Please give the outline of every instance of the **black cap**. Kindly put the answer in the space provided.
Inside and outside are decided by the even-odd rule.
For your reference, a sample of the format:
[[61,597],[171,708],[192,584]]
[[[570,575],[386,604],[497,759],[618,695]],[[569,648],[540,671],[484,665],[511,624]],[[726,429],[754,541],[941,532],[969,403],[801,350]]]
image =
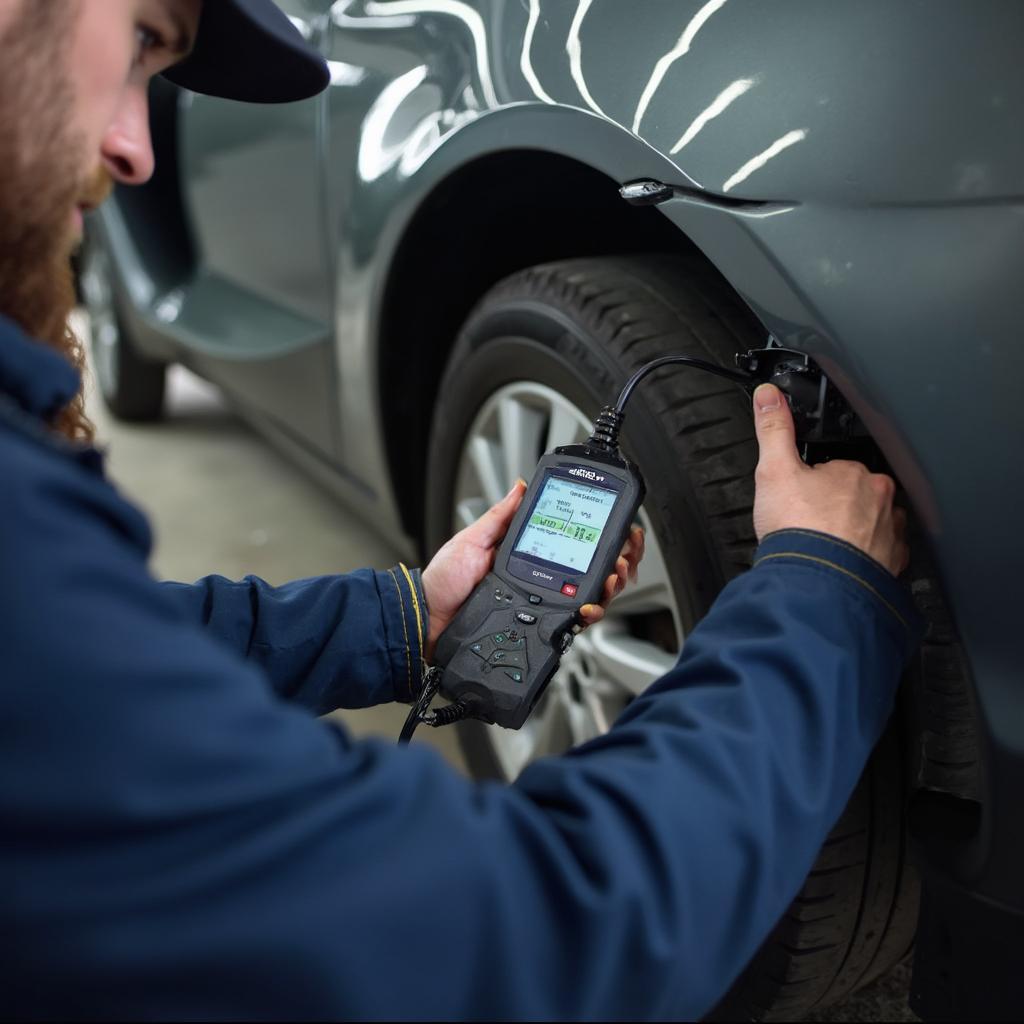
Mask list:
[[323,58],[314,50],[272,0],[205,0],[192,53],[183,61],[165,72],[165,77],[177,84],[198,93],[254,103],[281,103],[309,98],[321,92],[329,84],[329,71]]

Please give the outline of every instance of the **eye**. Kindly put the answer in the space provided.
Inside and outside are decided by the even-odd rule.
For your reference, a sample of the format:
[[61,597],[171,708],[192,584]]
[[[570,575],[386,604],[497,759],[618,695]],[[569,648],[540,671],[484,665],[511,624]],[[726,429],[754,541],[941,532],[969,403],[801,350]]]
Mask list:
[[135,66],[142,64],[150,53],[161,48],[164,44],[163,38],[158,31],[142,25],[136,27],[136,44],[134,58]]

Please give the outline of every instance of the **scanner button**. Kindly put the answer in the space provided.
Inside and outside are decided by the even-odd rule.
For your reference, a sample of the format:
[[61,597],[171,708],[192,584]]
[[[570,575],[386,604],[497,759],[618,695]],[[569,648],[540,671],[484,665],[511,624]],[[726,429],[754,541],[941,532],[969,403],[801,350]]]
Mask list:
[[500,667],[516,667],[525,670],[528,666],[525,651],[514,651],[500,650],[494,652],[488,660],[488,663]]
[[577,585],[572,583],[567,582],[562,585],[561,593],[570,597],[575,597],[578,589]]
[[537,615],[523,611],[519,611],[516,615],[517,620],[523,623],[532,625],[537,622]]

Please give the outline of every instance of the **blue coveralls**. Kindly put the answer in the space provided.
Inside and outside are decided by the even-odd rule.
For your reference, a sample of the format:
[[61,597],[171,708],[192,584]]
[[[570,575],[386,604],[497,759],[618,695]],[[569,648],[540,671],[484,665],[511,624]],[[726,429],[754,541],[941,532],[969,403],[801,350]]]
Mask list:
[[0,320],[0,1015],[29,1017],[447,1019],[672,1018],[700,1016],[716,1002],[796,894],[889,715],[902,665],[918,640],[918,622],[907,592],[876,563],[839,541],[799,530],[773,534],[759,548],[754,569],[731,583],[687,641],[678,665],[631,705],[609,733],[568,754],[534,762],[514,785],[467,782],[427,746],[352,739],[341,725],[315,717],[333,709],[409,699],[419,683],[426,609],[417,574],[402,569],[317,578],[280,587],[210,578],[191,586],[157,583],[146,570],[151,540],[146,521],[104,478],[101,456],[53,438],[43,423],[77,389],[77,375],[60,357]]

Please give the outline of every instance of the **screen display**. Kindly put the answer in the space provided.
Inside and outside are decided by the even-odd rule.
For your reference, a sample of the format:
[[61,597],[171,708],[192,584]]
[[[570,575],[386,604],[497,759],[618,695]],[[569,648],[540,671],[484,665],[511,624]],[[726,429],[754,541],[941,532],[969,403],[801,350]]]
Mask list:
[[558,565],[574,573],[582,574],[588,571],[603,530],[617,498],[617,492],[551,475],[547,480],[514,549],[516,553],[532,556]]

